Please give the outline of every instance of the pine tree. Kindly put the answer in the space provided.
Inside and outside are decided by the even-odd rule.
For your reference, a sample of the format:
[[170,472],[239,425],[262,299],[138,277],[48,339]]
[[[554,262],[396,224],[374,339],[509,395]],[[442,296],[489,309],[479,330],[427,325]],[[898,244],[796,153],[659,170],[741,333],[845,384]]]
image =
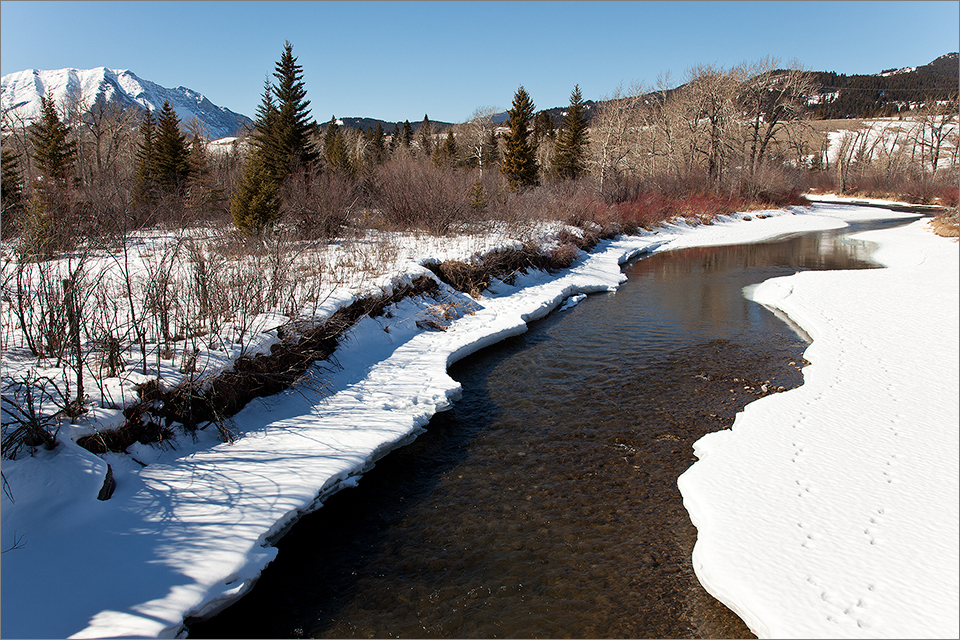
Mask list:
[[151,202],[156,196],[158,188],[154,166],[155,121],[149,107],[140,128],[140,139],[137,144],[136,163],[136,174],[134,192],[134,201],[141,203]]
[[0,183],[0,203],[2,220],[5,224],[12,217],[23,210],[23,188],[22,175],[19,165],[19,154],[7,148],[3,148],[0,152],[0,157],[3,161],[0,165],[0,175],[2,175],[2,183]]
[[452,166],[456,164],[459,152],[452,129],[448,129],[446,137],[442,145],[438,145],[434,156],[434,160],[437,166]]
[[377,164],[383,163],[387,157],[387,151],[384,132],[380,122],[378,122],[372,137],[372,150],[374,162]]
[[153,144],[154,154],[152,169],[161,192],[178,197],[183,195],[187,180],[191,172],[190,161],[190,150],[185,136],[180,130],[180,119],[169,103],[165,101],[157,118],[156,137]]
[[487,200],[483,192],[482,180],[478,179],[472,185],[469,197],[469,202],[472,210],[473,210],[477,213],[481,213],[487,208]]
[[310,137],[317,125],[310,119],[308,106],[311,102],[306,99],[306,92],[302,79],[302,67],[296,63],[297,59],[292,53],[292,45],[288,40],[284,46],[284,51],[275,68],[274,77],[278,80],[273,90],[277,100],[276,118],[271,131],[272,143],[279,154],[277,167],[284,177],[295,167],[309,168],[318,160],[319,154],[311,144]]
[[275,133],[277,128],[278,110],[273,95],[273,88],[268,79],[264,79],[264,91],[261,95],[261,103],[257,108],[252,139],[254,150],[264,168],[272,173],[275,180],[282,180],[284,172],[280,169],[286,164]]
[[248,159],[241,182],[231,201],[231,213],[235,226],[245,234],[258,236],[267,228],[271,226],[280,218],[279,184],[258,154],[254,153]]
[[334,171],[340,171],[348,173],[352,172],[352,165],[343,135],[334,115],[328,124],[324,134],[324,149],[327,166]]
[[413,132],[409,120],[405,120],[403,126],[401,137],[402,146],[409,149],[411,147],[413,139]]
[[576,180],[584,173],[587,148],[589,144],[586,115],[579,86],[575,85],[570,98],[570,105],[564,118],[562,128],[556,144],[554,160],[554,169],[558,176],[564,179]]
[[70,138],[69,128],[60,120],[52,100],[46,96],[41,96],[41,114],[39,120],[30,127],[30,137],[33,148],[34,159],[45,177],[62,186],[66,185],[77,156],[77,148],[76,141]]
[[424,119],[419,129],[418,136],[418,142],[421,152],[422,153],[428,156],[433,153],[432,132],[430,122],[426,113]]
[[265,79],[261,102],[257,111],[253,139],[263,167],[275,180],[282,182],[295,167],[311,168],[317,161],[320,153],[312,146],[311,137],[317,126],[309,117],[309,104],[302,79],[302,67],[297,64],[292,52],[292,45],[287,41],[281,59],[276,63],[273,75],[277,80],[276,84],[271,84],[269,79]]
[[395,123],[391,136],[389,144],[389,150],[391,154],[396,150],[400,142],[400,131],[399,126]]
[[309,118],[308,102],[302,78],[302,68],[292,53],[292,44],[286,41],[281,59],[276,63],[273,75],[277,80],[276,86],[265,80],[261,104],[258,109],[253,137],[254,147],[246,163],[240,187],[231,200],[231,212],[236,226],[246,233],[260,233],[278,219],[280,208],[279,194],[281,185],[291,171],[297,168],[311,169],[320,157],[311,142],[311,136],[316,132],[316,123]]
[[514,97],[512,107],[508,112],[508,123],[509,131],[505,140],[505,151],[501,167],[501,171],[507,178],[512,188],[535,185],[538,181],[539,168],[537,164],[535,147],[530,144],[528,126],[532,118],[535,106],[522,86],[520,86]]
[[493,167],[500,163],[499,141],[494,130],[490,130],[486,139],[483,144],[482,152],[482,165],[485,167]]

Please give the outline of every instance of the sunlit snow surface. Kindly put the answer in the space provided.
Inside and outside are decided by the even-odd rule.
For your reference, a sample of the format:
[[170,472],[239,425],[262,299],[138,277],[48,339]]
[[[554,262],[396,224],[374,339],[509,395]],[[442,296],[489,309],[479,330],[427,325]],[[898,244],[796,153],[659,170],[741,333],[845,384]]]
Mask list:
[[[2,465],[16,503],[3,495],[1,548],[19,547],[2,555],[2,637],[172,636],[182,631],[183,617],[214,612],[247,590],[277,550],[267,542],[333,491],[352,485],[375,460],[416,435],[433,415],[457,399],[460,386],[446,374],[447,365],[479,348],[526,330],[526,322],[546,315],[577,294],[614,290],[624,278],[618,265],[642,252],[760,240],[787,233],[844,226],[843,221],[896,216],[884,210],[820,204],[812,208],[725,218],[711,226],[668,225],[653,233],[606,242],[560,275],[532,274],[492,288],[480,301],[446,290],[446,300],[459,316],[445,332],[419,330],[416,323],[437,301],[405,300],[390,316],[363,320],[346,338],[335,357],[342,367],[317,369],[316,384],[249,404],[232,422],[242,437],[228,445],[201,431],[197,442],[181,437],[174,449],[133,445],[130,455],[94,456],[68,440],[56,450]],[[889,269],[832,273],[808,272],[759,287],[754,296],[781,308],[814,337],[803,387],[750,404],[732,430],[706,437],[696,444],[700,461],[682,477],[681,488],[700,535],[694,558],[700,580],[762,635],[957,636],[958,247],[955,241],[936,238],[919,222],[907,228],[869,234]],[[109,462],[118,487],[110,501],[96,500]]]
[[751,292],[752,299],[785,312],[811,335],[803,386],[788,393],[769,396],[748,405],[730,430],[707,435],[694,445],[699,460],[678,482],[699,535],[692,562],[705,588],[737,612],[760,637],[959,637],[958,624],[958,503],[958,427],[960,423],[958,349],[958,245],[934,236],[919,221],[904,229],[861,233],[853,237],[882,246],[872,257],[888,268],[864,271],[806,272],[767,281]]

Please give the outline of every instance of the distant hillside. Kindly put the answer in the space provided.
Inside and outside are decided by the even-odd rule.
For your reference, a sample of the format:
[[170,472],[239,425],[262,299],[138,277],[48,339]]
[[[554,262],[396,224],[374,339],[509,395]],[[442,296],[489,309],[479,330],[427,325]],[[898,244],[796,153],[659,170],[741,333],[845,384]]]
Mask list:
[[[338,125],[342,127],[346,127],[354,130],[361,129],[365,131],[375,131],[377,124],[380,124],[385,134],[390,135],[393,131],[395,126],[399,131],[403,126],[403,121],[397,122],[385,121],[367,117],[345,117],[336,119]],[[448,122],[430,120],[431,127],[434,132],[443,131],[454,125]],[[414,132],[418,131],[422,124],[422,119],[410,122],[411,127]],[[320,126],[321,130],[325,130],[330,121],[318,122]]]
[[822,88],[817,92],[821,99],[810,109],[815,118],[827,119],[890,116],[930,99],[945,100],[956,94],[960,88],[960,56],[955,52],[943,56],[926,65],[914,68],[889,69],[873,75],[846,75],[833,72],[810,72],[811,79]]

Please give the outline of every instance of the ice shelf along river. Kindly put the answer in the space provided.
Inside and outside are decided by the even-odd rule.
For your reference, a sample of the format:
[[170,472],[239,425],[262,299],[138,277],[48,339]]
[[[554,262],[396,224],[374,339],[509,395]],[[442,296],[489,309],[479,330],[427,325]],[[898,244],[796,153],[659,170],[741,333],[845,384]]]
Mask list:
[[[3,535],[28,531],[30,543],[3,556],[2,637],[230,636],[235,637],[657,637],[684,636],[839,637],[957,637],[958,587],[958,266],[956,241],[935,237],[915,215],[823,203],[807,208],[732,216],[707,226],[666,225],[644,236],[609,240],[561,274],[531,273],[475,299],[447,292],[465,314],[443,332],[419,330],[415,321],[432,303],[405,299],[386,317],[359,322],[336,355],[340,367],[319,372],[327,388],[321,398],[307,388],[252,403],[233,420],[242,437],[231,445],[206,441],[154,453],[144,468],[115,453],[97,457],[71,445],[3,467],[18,501],[3,500]],[[95,500],[107,461],[113,465],[118,490],[106,503]]]

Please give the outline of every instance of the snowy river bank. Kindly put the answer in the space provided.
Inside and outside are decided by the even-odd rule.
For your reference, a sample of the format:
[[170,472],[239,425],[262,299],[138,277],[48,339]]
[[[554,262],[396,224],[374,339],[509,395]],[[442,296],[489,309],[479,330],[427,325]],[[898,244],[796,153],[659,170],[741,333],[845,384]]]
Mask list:
[[[233,419],[243,438],[228,446],[213,439],[178,443],[177,450],[138,449],[136,457],[145,467],[120,454],[93,455],[68,442],[54,451],[3,465],[15,502],[3,497],[3,548],[20,535],[25,544],[3,556],[3,636],[8,637],[171,636],[181,632],[184,616],[210,614],[244,593],[277,551],[268,544],[302,513],[318,506],[325,495],[353,484],[376,459],[415,436],[432,415],[456,400],[460,387],[446,373],[447,365],[482,347],[525,330],[526,323],[549,313],[574,294],[614,290],[624,278],[618,265],[643,252],[701,245],[752,242],[788,233],[844,226],[844,220],[891,216],[887,211],[823,204],[745,221],[739,215],[710,226],[671,225],[651,234],[605,242],[563,274],[530,274],[477,300],[461,297],[464,315],[443,332],[423,332],[413,320],[427,302],[406,299],[388,318],[362,320],[336,355],[342,368],[320,372],[329,395],[304,389],[253,403]],[[776,397],[791,398],[814,382],[844,400],[846,411],[875,423],[897,419],[898,432],[922,442],[944,431],[927,476],[917,474],[920,450],[909,449],[894,494],[886,494],[868,508],[908,509],[905,517],[941,512],[936,526],[919,532],[898,518],[882,528],[892,558],[929,541],[943,562],[913,564],[914,572],[883,573],[860,601],[883,608],[881,617],[850,617],[864,635],[942,635],[945,615],[956,624],[957,466],[956,460],[957,244],[925,232],[920,221],[902,231],[883,232],[874,241],[900,240],[879,254],[890,268],[849,274],[827,286],[839,299],[782,295],[758,301],[780,307],[816,339],[806,358],[813,363],[803,388]],[[700,536],[694,559],[702,583],[760,634],[856,635],[849,623],[834,632],[835,605],[851,598],[841,577],[860,570],[830,554],[852,552],[873,568],[876,560],[864,546],[834,547],[829,521],[844,531],[864,514],[832,499],[795,519],[797,505],[785,494],[756,492],[761,466],[746,468],[729,458],[751,448],[775,462],[785,442],[721,444],[710,435],[696,446],[701,459],[680,483]],[[804,490],[838,482],[837,493],[855,495],[884,481],[882,463],[864,443],[885,435],[866,428],[836,442],[844,461],[859,455],[864,472],[838,481],[830,477],[836,459],[820,461],[818,447],[802,449],[815,464],[803,470]],[[814,394],[761,419],[788,429],[802,416],[817,434],[816,424],[851,423],[846,414]],[[715,514],[736,505],[769,520],[792,522],[793,529],[773,530],[745,551],[728,541],[747,520],[720,520]],[[753,576],[743,574],[744,565],[757,572],[802,574],[806,584],[767,584],[777,602],[791,604],[815,582],[825,594],[783,612],[749,589]],[[847,346],[830,352],[832,341],[818,323],[831,327],[846,340],[873,346],[892,340],[901,343],[903,360],[861,361],[861,351]],[[949,599],[927,598],[924,622],[901,614],[885,596],[907,583],[922,601],[932,583]],[[890,408],[857,387],[854,378],[894,385],[898,399],[914,396],[928,400]],[[799,524],[809,524],[821,550],[815,556],[794,550],[787,560],[796,563],[777,571]],[[850,297],[845,287],[876,293],[873,306],[859,300],[838,325],[831,325],[833,307]],[[910,324],[876,323],[878,309],[899,309],[907,297],[911,306]],[[118,489],[108,502],[95,500],[108,462],[114,470]],[[740,439],[750,416],[769,398],[749,406],[726,437]],[[893,271],[901,287],[857,277]],[[910,632],[887,631],[886,616],[909,621]],[[711,494],[718,477],[735,486],[726,497]],[[845,367],[813,377],[834,354]],[[811,558],[832,563],[836,571],[806,570]],[[900,546],[900,530],[915,538],[914,545]],[[934,299],[925,293],[928,281],[940,293]],[[818,308],[827,320],[806,316]],[[52,605],[60,614],[54,617],[43,613]],[[786,474],[782,485],[798,480]]]

